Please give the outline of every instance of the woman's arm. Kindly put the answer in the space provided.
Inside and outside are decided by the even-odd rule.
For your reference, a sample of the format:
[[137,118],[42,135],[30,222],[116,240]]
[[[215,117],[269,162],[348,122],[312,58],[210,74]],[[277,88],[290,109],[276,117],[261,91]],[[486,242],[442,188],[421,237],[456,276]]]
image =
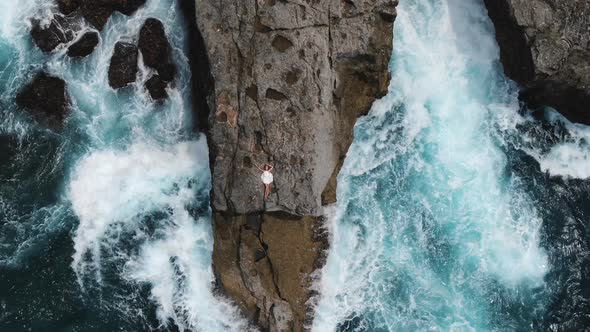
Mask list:
[[272,171],[274,168],[274,166],[269,164],[267,164],[270,168],[269,167],[268,171]]
[[264,171],[260,166],[253,162],[253,165],[262,172],[264,172]]

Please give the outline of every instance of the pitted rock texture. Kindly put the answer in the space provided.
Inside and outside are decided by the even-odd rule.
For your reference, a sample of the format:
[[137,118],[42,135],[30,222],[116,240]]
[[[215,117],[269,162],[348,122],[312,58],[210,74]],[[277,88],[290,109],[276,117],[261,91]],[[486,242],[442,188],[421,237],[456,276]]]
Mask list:
[[326,240],[325,234],[314,217],[292,218],[271,214],[260,214],[236,216],[217,214],[214,219],[215,244],[213,258],[216,273],[225,293],[231,297],[242,309],[245,315],[264,330],[277,331],[303,331],[311,318],[310,308],[307,303],[312,294],[310,287],[313,280],[313,272],[323,263]]
[[[342,1],[305,1],[231,0],[213,1],[197,1],[197,22],[208,52],[215,89],[210,98],[209,134],[213,175],[212,205],[214,210],[242,214],[264,211],[282,211],[301,216],[318,216],[321,211],[323,192],[352,141],[352,128],[358,116],[367,112],[373,101],[386,93],[389,81],[388,65],[392,47],[392,29],[396,3],[390,0]],[[258,170],[254,165],[274,164],[275,181],[270,198],[265,203]],[[326,197],[325,202],[333,202],[335,197]]]
[[484,0],[490,17],[494,24],[501,53],[501,60],[507,75],[524,87],[520,97],[534,107],[545,105],[552,106],[572,121],[590,125],[590,1],[582,0],[561,1],[557,0]]
[[[212,175],[212,202],[215,239],[213,263],[222,290],[237,302],[249,318],[264,330],[279,331],[302,331],[311,318],[309,311],[311,275],[322,265],[327,239],[321,235],[323,205],[336,202],[336,178],[353,137],[353,127],[359,115],[366,114],[375,100],[386,94],[389,82],[388,66],[391,54],[396,0],[316,0],[300,1],[268,0],[200,0],[194,2],[197,26],[193,43],[206,51],[207,62],[195,49],[192,57],[193,73],[198,79],[193,83],[202,87],[209,114],[203,114],[204,108],[198,106],[196,118],[207,119],[207,127]],[[264,190],[257,167],[267,163],[274,165],[274,181],[269,199],[263,200]]]
[[72,28],[72,24],[70,20],[62,15],[56,14],[51,19],[49,24],[45,25],[37,19],[33,19],[32,22],[31,36],[38,47],[45,52],[52,52],[57,47],[62,44],[70,42],[74,39],[75,33]]

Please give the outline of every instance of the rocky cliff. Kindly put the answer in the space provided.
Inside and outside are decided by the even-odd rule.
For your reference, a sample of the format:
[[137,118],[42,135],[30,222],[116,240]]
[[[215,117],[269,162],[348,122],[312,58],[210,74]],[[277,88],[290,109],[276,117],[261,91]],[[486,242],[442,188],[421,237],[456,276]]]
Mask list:
[[[212,203],[215,240],[213,258],[220,289],[236,301],[246,315],[264,330],[281,331],[302,331],[309,318],[310,283],[312,274],[322,263],[322,253],[327,245],[321,222],[322,206],[335,201],[336,177],[353,136],[352,129],[357,118],[368,111],[373,101],[386,93],[389,81],[388,64],[392,48],[392,28],[397,0],[197,0],[184,2],[185,12],[195,10],[197,23],[193,32],[191,56],[195,82],[195,107],[202,128],[207,127],[212,174]],[[275,181],[269,198],[264,200],[260,173],[256,165],[273,164]]]
[[507,75],[524,87],[520,97],[531,106],[549,105],[555,108],[572,121],[590,124],[590,1],[584,0],[484,0],[496,30],[497,39],[501,50],[501,60]]

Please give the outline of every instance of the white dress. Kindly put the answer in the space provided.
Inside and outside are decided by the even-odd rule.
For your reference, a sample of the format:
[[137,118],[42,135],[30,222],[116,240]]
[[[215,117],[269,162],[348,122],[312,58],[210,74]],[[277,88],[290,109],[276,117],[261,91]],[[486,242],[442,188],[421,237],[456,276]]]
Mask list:
[[267,171],[263,171],[262,176],[261,174],[261,179],[264,184],[271,184],[273,181],[273,176],[271,172]]

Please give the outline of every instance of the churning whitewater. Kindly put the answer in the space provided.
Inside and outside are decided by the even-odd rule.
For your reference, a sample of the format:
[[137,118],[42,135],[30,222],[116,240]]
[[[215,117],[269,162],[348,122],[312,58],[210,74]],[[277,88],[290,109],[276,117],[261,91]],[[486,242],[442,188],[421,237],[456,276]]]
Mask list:
[[[82,60],[66,58],[67,44],[51,54],[43,54],[29,39],[30,16],[46,17],[54,5],[52,1],[27,0],[22,1],[3,1],[0,5],[0,78],[2,123],[0,128],[2,156],[0,203],[1,246],[0,251],[2,309],[0,313],[0,323],[5,329],[17,331],[42,327],[57,330],[70,329],[86,331],[167,329],[172,327],[203,331],[246,330],[247,326],[231,303],[213,293],[214,279],[211,263],[212,239],[208,198],[210,187],[208,153],[205,138],[192,132],[190,78],[184,23],[176,0],[150,0],[131,17],[115,14],[100,33],[100,44],[93,54]],[[151,16],[164,22],[172,48],[172,56],[178,75],[165,103],[154,104],[143,87],[150,71],[141,64],[137,82],[118,92],[108,86],[107,72],[115,42],[134,39],[145,20]],[[15,94],[41,69],[66,81],[74,106],[61,133],[47,131],[21,112],[15,111]],[[49,251],[45,260],[37,259],[43,251]],[[89,25],[81,30],[93,30]]]
[[[400,0],[394,29],[395,43],[391,65],[392,80],[388,95],[375,103],[369,115],[359,120],[352,145],[338,180],[338,202],[326,211],[331,240],[328,258],[316,281],[311,331],[486,331],[581,330],[590,326],[590,227],[590,128],[567,121],[553,109],[531,112],[518,102],[518,87],[504,76],[492,25],[481,0]],[[212,258],[213,238],[211,229],[209,156],[205,138],[193,130],[189,60],[185,24],[176,0],[150,0],[130,17],[115,12],[100,34],[99,47],[84,60],[66,57],[68,43],[48,55],[35,46],[30,37],[31,18],[46,19],[56,10],[52,0],[1,1],[0,6],[0,331],[247,331],[253,329],[241,316],[236,305],[215,291]],[[107,73],[115,42],[134,41],[144,21],[151,16],[164,22],[177,75],[164,102],[155,104],[143,88],[152,71],[139,60],[138,81],[117,92],[109,87]],[[65,80],[73,107],[61,130],[47,130],[14,104],[18,92],[41,70]],[[82,32],[94,29],[81,21],[77,23]]]
[[[330,253],[317,285],[319,293],[313,331],[443,331],[536,330],[559,326],[577,327],[587,314],[583,267],[574,263],[576,255],[588,256],[585,234],[568,231],[563,222],[580,225],[588,216],[564,203],[587,188],[587,183],[567,179],[588,177],[588,129],[569,123],[548,109],[542,124],[520,109],[517,87],[503,75],[493,28],[481,0],[400,0],[394,28],[395,42],[391,64],[392,79],[389,94],[374,104],[370,113],[356,124],[354,141],[339,177],[338,204],[327,211],[332,235]],[[568,132],[568,138],[555,134],[560,128]],[[567,282],[572,299],[564,292]]]

